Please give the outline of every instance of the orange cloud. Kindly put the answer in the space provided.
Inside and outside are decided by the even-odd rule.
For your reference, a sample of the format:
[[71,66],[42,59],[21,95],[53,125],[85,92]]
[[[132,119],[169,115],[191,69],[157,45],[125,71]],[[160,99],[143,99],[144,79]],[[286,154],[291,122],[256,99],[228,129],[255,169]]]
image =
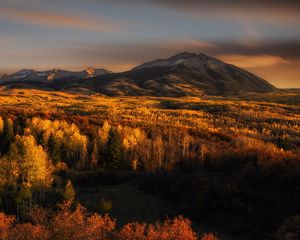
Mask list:
[[287,61],[282,58],[277,56],[267,55],[257,55],[253,56],[237,55],[222,55],[217,57],[224,61],[232,64],[242,68],[252,68],[265,67],[274,66],[279,64],[288,63],[288,61]]
[[228,63],[233,64],[239,67],[244,68],[253,73],[267,80],[271,83],[277,87],[281,88],[300,87],[300,62],[290,61],[285,60],[281,57],[269,55],[256,55],[252,56],[240,55],[221,55],[217,57]]
[[300,88],[300,62],[291,62],[289,63],[276,65],[264,68],[253,68],[247,69],[250,71],[256,74],[269,81],[274,85],[277,87],[284,88]]
[[162,43],[160,43],[160,45],[170,49],[175,50],[177,51],[182,49],[183,50],[196,51],[200,49],[206,50],[209,49],[217,47],[213,44],[208,42],[195,39],[178,39],[176,40],[166,41]]
[[35,25],[59,28],[64,27],[78,28],[81,29],[95,31],[114,31],[120,28],[122,24],[99,16],[89,15],[88,14],[76,13],[76,16],[64,14],[43,11],[31,10],[21,10],[10,8],[0,8],[0,17],[4,18],[11,21],[15,21]]

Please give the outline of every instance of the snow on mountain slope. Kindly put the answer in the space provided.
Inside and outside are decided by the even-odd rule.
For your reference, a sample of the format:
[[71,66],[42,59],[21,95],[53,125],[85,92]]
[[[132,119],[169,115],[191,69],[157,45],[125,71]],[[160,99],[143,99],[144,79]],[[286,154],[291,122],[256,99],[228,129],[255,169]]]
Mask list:
[[209,64],[211,68],[215,68],[222,69],[224,66],[226,64],[217,59],[208,56],[201,53],[197,54],[193,53],[183,52],[167,59],[161,59],[145,63],[138,66],[133,69],[134,70],[146,68],[159,67],[175,67],[179,65],[182,65],[191,69],[204,70],[205,64]]
[[89,67],[89,68],[83,71],[78,72],[74,72],[65,70],[56,69],[44,71],[37,71],[30,69],[24,69],[10,75],[5,75],[0,78],[1,81],[39,81],[43,82],[56,80],[59,79],[66,79],[66,78],[70,79],[70,78],[75,80],[87,78],[94,77],[110,73],[112,73],[104,69],[96,69],[92,67]]

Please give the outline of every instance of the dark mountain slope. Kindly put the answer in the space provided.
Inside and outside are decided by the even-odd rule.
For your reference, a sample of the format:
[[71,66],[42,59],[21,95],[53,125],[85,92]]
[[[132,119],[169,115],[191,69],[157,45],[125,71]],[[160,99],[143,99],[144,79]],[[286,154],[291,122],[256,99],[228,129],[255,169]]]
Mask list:
[[276,88],[261,78],[233,65],[225,63],[217,59],[202,54],[182,53],[169,58],[155,61],[142,64],[129,71],[120,73],[109,73],[90,78],[78,79],[72,77],[68,77],[60,79],[55,79],[47,83],[45,87],[57,90],[70,91],[76,91],[79,89],[85,89],[93,92],[97,92],[111,96],[129,95],[136,96],[142,95],[147,96],[167,96],[171,97],[182,96],[199,96],[204,94],[213,95],[224,95],[239,94],[253,92],[261,93],[274,91]]

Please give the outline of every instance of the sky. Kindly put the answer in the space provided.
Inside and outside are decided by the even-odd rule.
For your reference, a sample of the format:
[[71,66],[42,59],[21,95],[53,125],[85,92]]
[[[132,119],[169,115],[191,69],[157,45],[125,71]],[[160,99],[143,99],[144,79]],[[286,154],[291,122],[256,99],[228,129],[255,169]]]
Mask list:
[[81,70],[91,66],[98,68],[105,68],[116,72],[128,70],[143,62],[161,58],[166,58],[184,51],[207,54],[243,68],[264,78],[277,87],[286,88],[300,88],[300,1],[288,0],[283,1],[275,0],[254,0],[250,1],[218,0],[213,1],[203,0],[61,0],[0,0],[0,74],[11,73],[21,69],[30,69],[43,70],[56,68],[72,70]]

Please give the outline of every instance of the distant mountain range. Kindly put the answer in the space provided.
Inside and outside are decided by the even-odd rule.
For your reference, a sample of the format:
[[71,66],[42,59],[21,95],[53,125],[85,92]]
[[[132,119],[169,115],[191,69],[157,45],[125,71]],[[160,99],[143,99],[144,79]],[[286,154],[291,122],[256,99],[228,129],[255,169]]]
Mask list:
[[202,54],[189,53],[185,52],[166,59],[161,59],[145,63],[138,66],[129,71],[118,73],[113,73],[103,69],[87,68],[89,69],[79,72],[74,72],[56,69],[48,71],[40,72],[32,70],[22,70],[14,74],[3,76],[0,80],[0,85],[12,88],[37,88],[76,92],[83,91],[92,92],[96,92],[111,96],[120,96],[124,95],[135,96],[200,96],[204,94],[211,95],[226,95],[239,94],[253,92],[270,92],[277,89],[265,80],[249,72],[230,64],[225,63],[215,58]]
[[10,75],[5,75],[0,78],[1,81],[6,81],[10,82],[15,81],[36,81],[45,82],[60,79],[71,78],[75,80],[94,77],[102,75],[112,73],[104,69],[96,69],[92,67],[90,67],[86,69],[86,70],[78,72],[74,72],[65,70],[56,69],[44,71],[37,71],[29,69],[24,69]]

